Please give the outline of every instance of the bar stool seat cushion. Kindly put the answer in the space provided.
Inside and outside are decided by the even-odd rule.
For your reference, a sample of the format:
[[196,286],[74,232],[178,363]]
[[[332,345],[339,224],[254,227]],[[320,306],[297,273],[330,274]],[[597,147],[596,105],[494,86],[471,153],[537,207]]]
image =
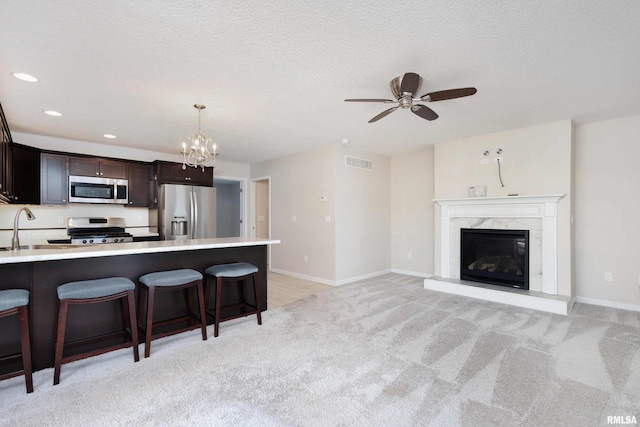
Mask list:
[[135,289],[135,284],[130,280],[124,277],[110,277],[108,278],[71,282],[61,285],[57,288],[57,292],[59,300],[66,299],[83,299],[104,297],[117,294],[126,291]]
[[198,271],[190,269],[179,269],[177,270],[149,273],[140,277],[139,281],[143,284],[149,287],[154,286],[165,286],[163,287],[175,286],[189,283],[203,279],[203,275]]
[[6,290],[0,291],[0,311],[8,310],[14,308],[28,305],[29,301],[29,291],[21,289],[10,289]]
[[239,277],[248,275],[254,273],[258,271],[257,267],[249,263],[234,263],[217,265],[208,267],[205,271],[206,274],[217,277]]

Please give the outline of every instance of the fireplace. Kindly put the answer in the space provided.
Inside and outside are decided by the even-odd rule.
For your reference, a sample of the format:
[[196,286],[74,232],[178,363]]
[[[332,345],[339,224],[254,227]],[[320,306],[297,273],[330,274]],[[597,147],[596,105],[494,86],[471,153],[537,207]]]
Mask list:
[[473,229],[467,228],[461,228],[461,236],[460,279],[529,290],[529,230],[521,230]]

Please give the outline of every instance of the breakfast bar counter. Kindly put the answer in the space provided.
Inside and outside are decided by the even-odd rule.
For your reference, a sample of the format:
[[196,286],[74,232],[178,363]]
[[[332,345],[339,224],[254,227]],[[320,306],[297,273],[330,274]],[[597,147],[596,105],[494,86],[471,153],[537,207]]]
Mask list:
[[[260,300],[258,304],[262,312],[267,309],[267,245],[280,243],[280,240],[240,238],[214,238],[189,240],[119,243],[56,249],[23,249],[19,251],[0,251],[0,289],[27,289],[30,293],[30,303],[29,307],[33,366],[36,370],[53,366],[54,351],[58,304],[57,287],[68,282],[116,276],[126,277],[137,283],[137,278],[146,273],[185,268],[190,268],[202,272],[211,265],[239,262],[247,262],[259,267]],[[121,329],[122,322],[121,310],[109,305],[113,302],[74,307],[73,313],[69,313],[67,336],[70,341],[98,332],[108,334]],[[175,317],[186,310],[187,302],[158,298],[156,302],[157,310],[166,318]],[[0,328],[7,333],[7,338],[0,341],[0,354],[8,354],[16,349],[7,342],[19,342],[18,335],[9,337],[16,328],[0,323]],[[236,303],[240,296],[235,288],[224,294],[223,305]],[[90,326],[84,320],[90,312],[92,321]]]

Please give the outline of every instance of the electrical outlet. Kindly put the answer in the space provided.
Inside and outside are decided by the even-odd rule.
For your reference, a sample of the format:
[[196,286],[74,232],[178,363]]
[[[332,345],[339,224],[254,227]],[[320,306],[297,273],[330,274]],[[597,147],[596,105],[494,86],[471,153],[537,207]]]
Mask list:
[[481,159],[480,160],[480,164],[484,165],[489,164],[489,159],[487,158],[483,158]]
[[605,272],[604,275],[604,281],[608,282],[612,282],[613,278],[612,273],[610,272]]
[[408,259],[412,259],[412,253],[410,250],[407,255]]
[[308,257],[309,256],[305,255],[303,257],[304,262],[308,262]]

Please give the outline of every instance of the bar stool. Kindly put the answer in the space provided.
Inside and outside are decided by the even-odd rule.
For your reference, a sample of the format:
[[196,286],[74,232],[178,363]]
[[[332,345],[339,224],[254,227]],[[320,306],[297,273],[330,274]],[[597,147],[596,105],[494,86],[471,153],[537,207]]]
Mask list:
[[[59,383],[62,364],[123,348],[133,347],[134,361],[139,362],[138,343],[138,332],[136,327],[132,327],[132,322],[136,320],[135,303],[135,284],[129,279],[122,277],[111,277],[99,279],[71,282],[58,286],[57,293],[60,301],[57,328],[54,364],[54,385]],[[65,343],[68,310],[70,305],[94,304],[119,299],[122,304],[124,331]],[[78,345],[128,334],[131,339],[119,344],[79,354],[64,357],[64,347]],[[90,319],[86,319],[89,324]]]
[[31,359],[30,342],[28,315],[29,291],[21,289],[0,290],[0,318],[17,314],[19,323],[21,346],[21,353],[4,357],[0,359],[0,361],[7,362],[22,358],[22,369],[20,370],[0,375],[0,380],[3,380],[25,374],[25,380],[27,393],[33,392],[32,369]]
[[[142,310],[143,298],[140,298],[139,321],[139,326],[145,333],[145,358],[150,357],[150,350],[151,340],[195,329],[201,328],[203,340],[207,340],[206,319],[202,281],[203,276],[200,272],[190,269],[180,269],[176,270],[149,273],[138,278],[142,289],[147,290],[147,304],[146,325],[142,327],[143,308]],[[184,316],[153,323],[155,297],[156,291],[177,291],[186,290],[188,313]],[[179,329],[153,334],[153,328],[188,321],[189,325]],[[194,286],[197,291],[199,310],[199,317],[193,313],[192,292]],[[193,321],[198,319],[198,323]]]
[[[220,322],[256,314],[258,325],[262,325],[261,314],[259,307],[259,299],[258,268],[250,263],[239,263],[221,264],[208,267],[205,271],[206,275],[215,279],[216,292],[215,303],[215,313],[207,312],[214,317],[214,337],[218,336]],[[239,289],[241,299],[241,303],[221,307],[222,291],[222,287],[223,281],[228,281],[241,282]],[[245,296],[244,288],[249,278],[252,278],[255,305],[249,304]],[[242,308],[244,310],[248,308],[251,311],[243,311],[243,313],[226,318],[221,319],[221,312]],[[207,284],[205,278],[206,288],[205,299],[208,306],[211,286]]]

